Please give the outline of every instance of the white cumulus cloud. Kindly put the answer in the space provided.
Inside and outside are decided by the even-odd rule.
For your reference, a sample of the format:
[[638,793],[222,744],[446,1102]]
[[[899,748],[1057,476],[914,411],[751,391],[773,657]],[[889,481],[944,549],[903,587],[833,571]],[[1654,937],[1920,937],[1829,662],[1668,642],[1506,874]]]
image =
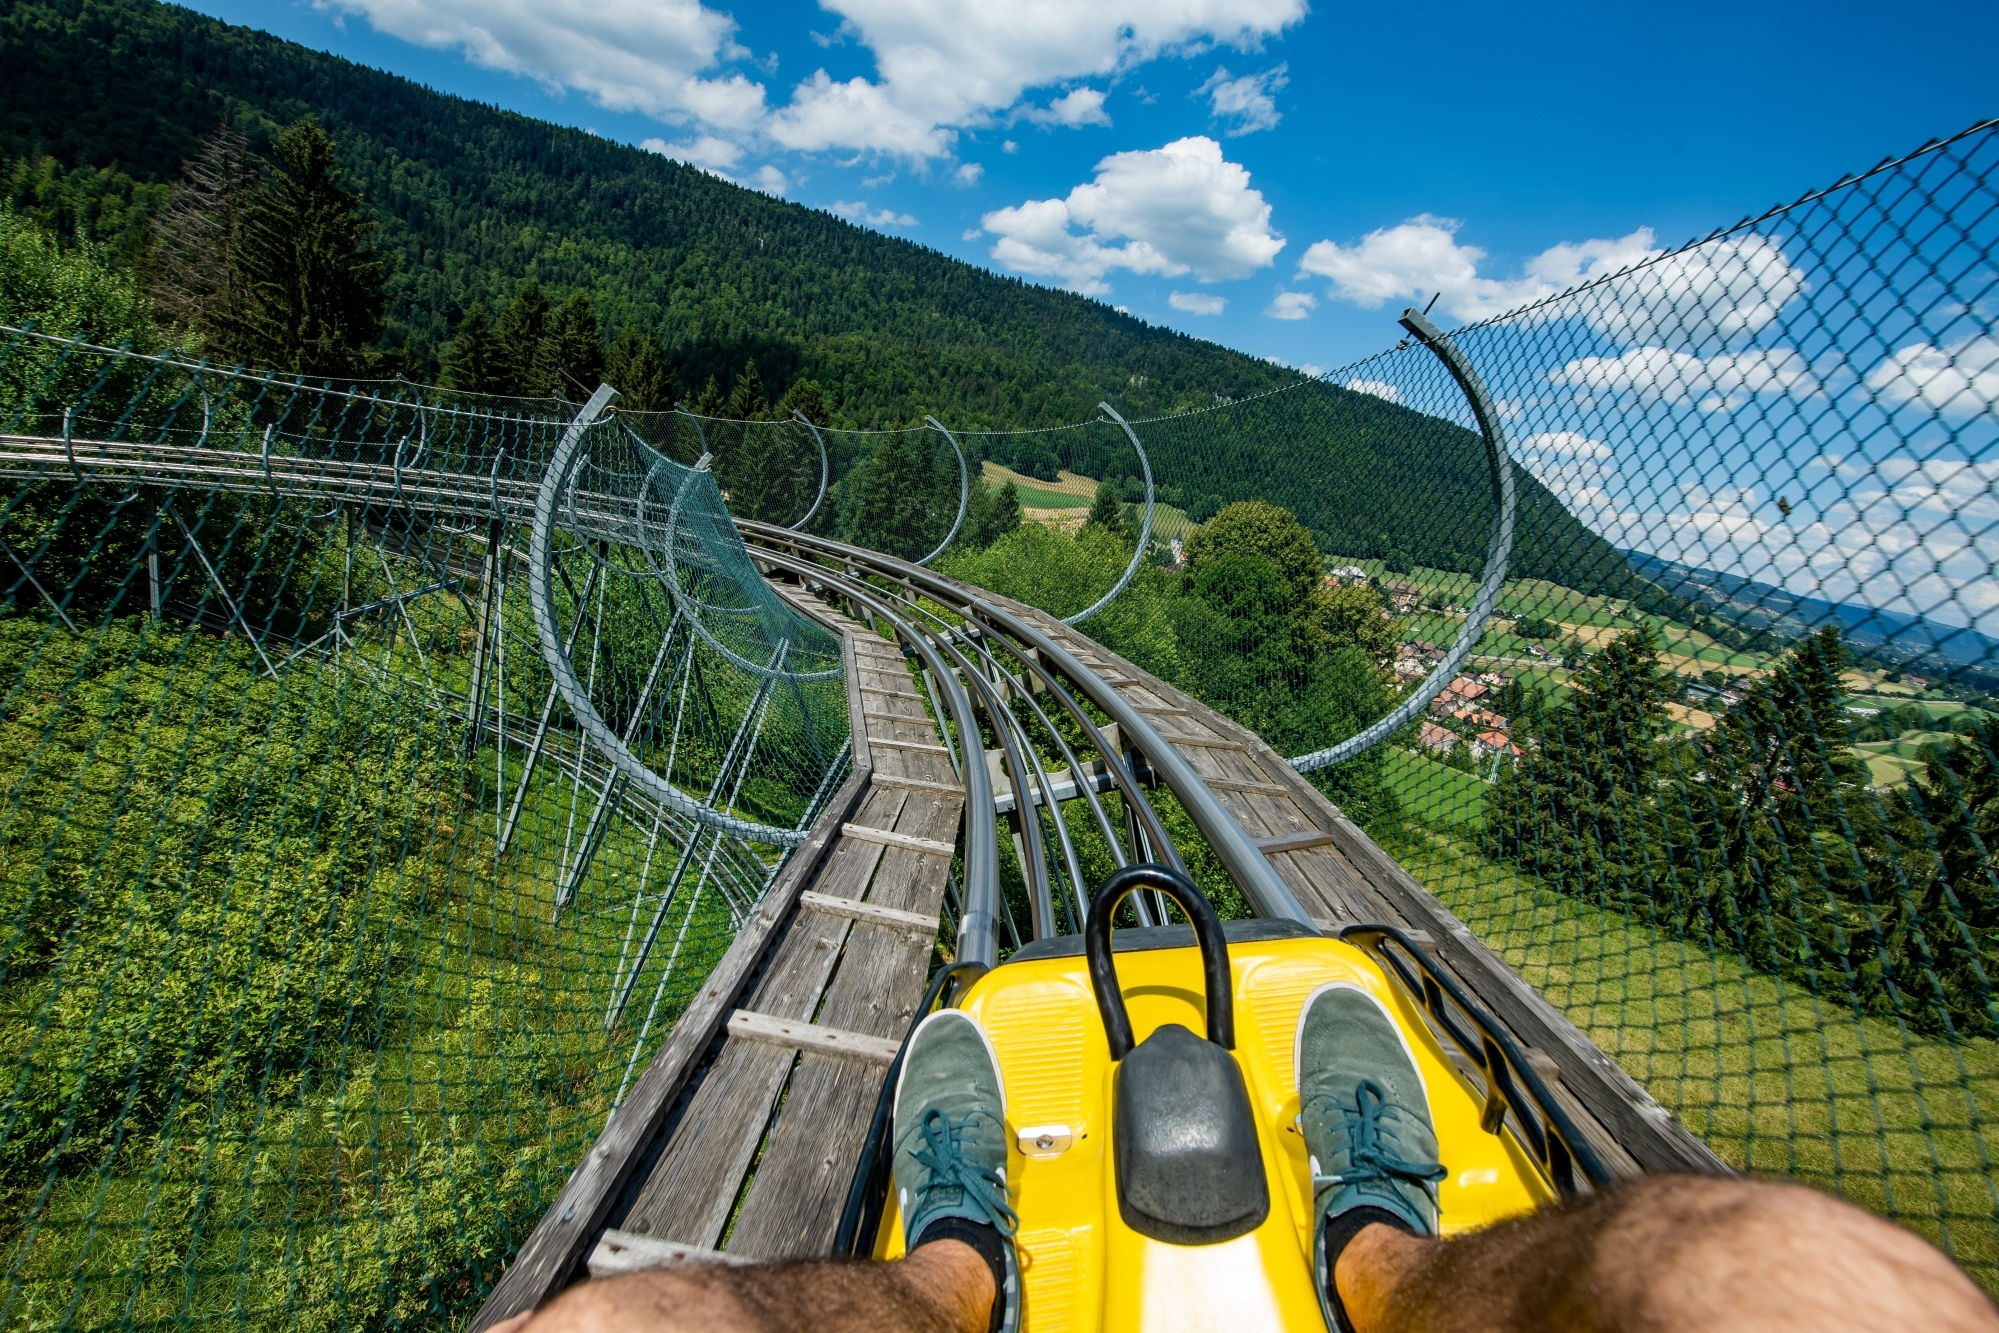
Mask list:
[[1702,356],[1661,347],[1639,347],[1613,357],[1592,356],[1572,361],[1549,374],[1555,383],[1579,388],[1585,401],[1599,398],[1680,405],[1692,403],[1707,411],[1731,411],[1757,395],[1811,396],[1821,389],[1804,357],[1791,348],[1759,349]]
[[1541,433],[1530,437],[1519,446],[1524,453],[1551,459],[1573,459],[1601,460],[1613,457],[1613,450],[1606,444],[1577,432],[1560,431]]
[[1022,111],[1021,118],[1037,124],[1075,128],[1085,125],[1109,126],[1112,122],[1103,108],[1107,96],[1104,92],[1083,86],[1062,97],[1054,99],[1046,108],[1028,108]]
[[1515,278],[1495,278],[1479,273],[1487,251],[1457,242],[1460,221],[1426,214],[1370,233],[1348,248],[1326,239],[1310,246],[1300,260],[1300,271],[1330,279],[1329,295],[1372,309],[1390,300],[1436,295],[1444,312],[1465,321],[1490,318],[1649,259],[1655,262],[1579,296],[1573,308],[1553,313],[1572,314],[1616,341],[1707,346],[1763,329],[1805,288],[1805,281],[1775,240],[1755,234],[1725,237],[1661,259],[1651,228],[1641,227],[1623,237],[1560,243],[1529,258]]
[[911,227],[917,225],[917,219],[910,214],[897,212],[889,208],[870,211],[866,201],[842,201],[830,205],[831,212],[854,221],[876,227]]
[[990,255],[1002,265],[1017,272],[1057,279],[1072,289],[1090,295],[1107,291],[1106,274],[1120,268],[1175,277],[1192,271],[1203,283],[1237,279],[1271,263],[1286,242],[1270,228],[1271,209],[1242,166],[1226,161],[1216,140],[1198,136],[1178,140],[1159,149],[1117,153],[1098,162],[1094,181],[1076,186],[1065,199],[1032,200],[984,215],[981,226],[998,239]]
[[1984,335],[1968,337],[1943,348],[1926,342],[1908,345],[1887,357],[1867,376],[1866,385],[1883,401],[1895,407],[1916,404],[1947,417],[1962,418],[1990,411],[1999,400],[1999,338]]
[[1305,0],[1107,0],[1091,4],[994,4],[971,0],[828,0],[827,7],[841,14],[876,56],[882,84],[896,103],[943,126],[969,125],[1016,104],[1029,89],[1118,73],[1161,55],[1217,43],[1249,49],[1304,17]]
[[743,155],[742,146],[727,139],[711,135],[702,135],[684,143],[670,143],[660,138],[647,138],[639,145],[644,150],[719,172],[732,168]]
[[1460,221],[1424,214],[1393,227],[1375,230],[1350,248],[1325,239],[1310,246],[1300,260],[1299,271],[1331,279],[1330,295],[1373,310],[1389,300],[1438,295],[1444,312],[1462,320],[1483,319],[1555,293],[1576,282],[1621,268],[1652,252],[1653,233],[1644,227],[1623,238],[1559,245],[1529,260],[1521,277],[1503,280],[1479,276],[1478,268],[1487,253],[1481,248],[1456,242]]
[[1264,313],[1271,318],[1289,321],[1304,320],[1317,305],[1317,299],[1308,292],[1284,291],[1278,294]]
[[691,121],[726,130],[751,130],[765,115],[765,89],[741,74],[720,72],[719,65],[747,55],[734,41],[735,21],[692,0],[604,0],[585,6],[569,0],[315,0],[319,8],[361,15],[379,30],[423,47],[458,51],[476,64],[532,78],[549,89],[575,88],[608,109],[639,112],[677,123]]
[[[1011,112],[1027,113],[1034,90],[1109,79],[1153,59],[1196,54],[1221,46],[1250,51],[1304,18],[1308,0],[1105,0],[1091,4],[994,4],[987,0],[824,0],[840,21],[833,35],[813,34],[822,46],[856,42],[874,55],[874,76],[836,80],[821,68],[775,100],[758,78],[769,74],[739,43],[735,19],[692,0],[313,0],[322,9],[365,16],[376,29],[427,47],[458,50],[479,64],[529,77],[552,89],[576,89],[607,108],[639,112],[699,130],[804,151],[865,151],[913,159],[949,158],[961,130],[993,125]],[[1048,124],[1107,124],[1100,90],[1077,88],[1034,112]],[[728,68],[748,62],[750,74]]]
[[1214,74],[1195,91],[1195,96],[1209,96],[1212,115],[1217,119],[1231,123],[1225,133],[1233,137],[1273,128],[1283,119],[1276,106],[1273,95],[1288,85],[1287,65],[1281,64],[1273,69],[1232,79],[1227,67],[1218,67]]
[[929,118],[898,104],[884,87],[858,76],[838,83],[821,70],[795,88],[790,103],[774,112],[761,127],[781,146],[799,151],[819,151],[838,148],[857,149],[917,159],[941,156],[949,152],[956,136]]
[[1206,316],[1219,315],[1225,310],[1226,298],[1210,294],[1173,291],[1169,296],[1168,304],[1175,309],[1196,315]]
[[1534,434],[1517,445],[1518,460],[1580,519],[1594,527],[1611,526],[1622,516],[1612,490],[1618,480],[1612,448],[1606,443],[1576,431],[1554,431]]
[[1372,395],[1392,403],[1403,403],[1403,397],[1401,389],[1395,385],[1383,381],[1359,378],[1351,378],[1343,386],[1352,391]]
[[1756,333],[1774,321],[1789,302],[1806,291],[1805,279],[1774,239],[1753,233],[1723,237],[1661,259],[1580,297],[1575,311],[1600,333],[1623,342],[1705,346]]
[[953,179],[957,184],[968,187],[976,184],[982,177],[984,173],[984,168],[982,164],[969,162],[960,164],[952,174]]
[[754,188],[773,195],[782,195],[788,190],[790,183],[785,173],[773,164],[764,164],[748,181]]

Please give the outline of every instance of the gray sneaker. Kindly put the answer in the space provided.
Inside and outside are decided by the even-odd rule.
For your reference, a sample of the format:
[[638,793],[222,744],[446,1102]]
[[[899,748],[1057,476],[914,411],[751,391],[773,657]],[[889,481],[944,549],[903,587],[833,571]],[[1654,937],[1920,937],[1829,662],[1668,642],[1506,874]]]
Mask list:
[[1328,1227],[1343,1214],[1362,1207],[1384,1210],[1421,1237],[1438,1233],[1436,1183],[1445,1177],[1421,1074],[1395,1020],[1380,1000],[1352,986],[1334,984],[1312,993],[1301,1012],[1294,1051],[1301,1099],[1300,1125],[1311,1159],[1315,1213],[1315,1264],[1328,1325],[1343,1328],[1331,1300],[1331,1273],[1326,1241]]
[[1019,1219],[1006,1200],[1005,1170],[1007,1157],[1003,1086],[994,1050],[976,1022],[962,1011],[946,1009],[927,1016],[909,1041],[895,1096],[892,1175],[904,1224],[906,1246],[913,1250],[925,1230],[937,1221],[954,1218],[993,1229],[999,1236],[1004,1263],[994,1327],[1002,1333],[1013,1333],[1019,1326],[1021,1305],[1018,1265],[1013,1238]]

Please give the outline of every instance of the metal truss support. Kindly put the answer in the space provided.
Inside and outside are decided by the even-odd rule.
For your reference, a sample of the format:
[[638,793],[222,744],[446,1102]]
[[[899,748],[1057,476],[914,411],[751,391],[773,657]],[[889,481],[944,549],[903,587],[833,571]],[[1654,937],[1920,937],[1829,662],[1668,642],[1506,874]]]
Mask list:
[[[558,695],[558,687],[552,683],[548,690],[523,768],[513,801],[496,839],[495,858],[504,855],[511,842],[524,806],[530,784],[550,727]],[[599,570],[593,565],[577,608],[577,615],[564,649],[565,654],[572,649],[583,625],[587,607]]]
[[[576,855],[558,885],[555,908],[558,913],[570,902],[588,870],[608,826],[610,813],[621,796],[625,786],[623,774],[613,766],[603,783],[588,821]],[[624,743],[630,746],[641,725],[661,672],[673,647],[678,621],[678,614],[669,624],[622,736]]]

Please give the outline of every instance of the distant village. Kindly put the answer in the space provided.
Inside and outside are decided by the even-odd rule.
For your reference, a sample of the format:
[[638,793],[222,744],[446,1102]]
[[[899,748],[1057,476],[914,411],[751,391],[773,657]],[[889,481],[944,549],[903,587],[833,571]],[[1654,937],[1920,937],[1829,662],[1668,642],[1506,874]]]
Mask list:
[[[1456,676],[1435,697],[1404,743],[1418,751],[1490,779],[1500,764],[1522,758],[1533,740],[1514,740],[1523,687],[1534,688],[1534,680],[1560,680],[1558,669],[1575,669],[1593,653],[1572,635],[1556,649],[1541,645],[1516,624],[1514,654],[1525,650],[1526,658],[1498,658],[1524,667],[1524,677],[1498,670],[1467,671]],[[1926,677],[1891,669],[1851,672],[1845,709],[1856,725],[1854,738],[1877,783],[1888,785],[1905,780],[1911,757],[1894,752],[1948,729],[1963,730],[1956,708],[1999,709],[1999,702]],[[1677,699],[1666,706],[1676,724],[1702,731],[1742,701],[1744,684],[1763,673],[1757,669],[1699,669],[1698,659],[1683,659],[1677,670]],[[1439,596],[1436,589],[1379,575],[1350,562],[1325,571],[1327,587],[1358,584],[1371,587],[1388,603],[1382,614],[1396,619],[1427,612],[1462,617],[1469,609]],[[1400,642],[1391,670],[1405,693],[1427,679],[1448,654],[1446,648],[1423,638]],[[1543,620],[1540,634],[1571,628]],[[1472,662],[1492,666],[1496,660],[1488,653]],[[1875,697],[1873,690],[1892,690],[1894,698]],[[1503,631],[1510,627],[1496,619],[1493,626]]]

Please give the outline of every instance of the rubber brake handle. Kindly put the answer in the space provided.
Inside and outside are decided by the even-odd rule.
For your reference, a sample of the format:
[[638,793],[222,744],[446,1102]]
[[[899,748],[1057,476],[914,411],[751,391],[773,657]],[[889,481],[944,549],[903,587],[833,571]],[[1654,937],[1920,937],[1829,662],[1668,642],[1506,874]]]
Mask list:
[[1170,867],[1152,862],[1123,867],[1107,877],[1095,896],[1085,926],[1085,951],[1091,982],[1109,1042],[1112,1061],[1121,1061],[1134,1047],[1133,1031],[1114,968],[1112,953],[1112,919],[1116,908],[1127,894],[1144,887],[1161,891],[1178,904],[1191,923],[1202,955],[1208,1040],[1226,1049],[1234,1050],[1235,1038],[1231,971],[1221,921],[1204,895],[1186,875]]

